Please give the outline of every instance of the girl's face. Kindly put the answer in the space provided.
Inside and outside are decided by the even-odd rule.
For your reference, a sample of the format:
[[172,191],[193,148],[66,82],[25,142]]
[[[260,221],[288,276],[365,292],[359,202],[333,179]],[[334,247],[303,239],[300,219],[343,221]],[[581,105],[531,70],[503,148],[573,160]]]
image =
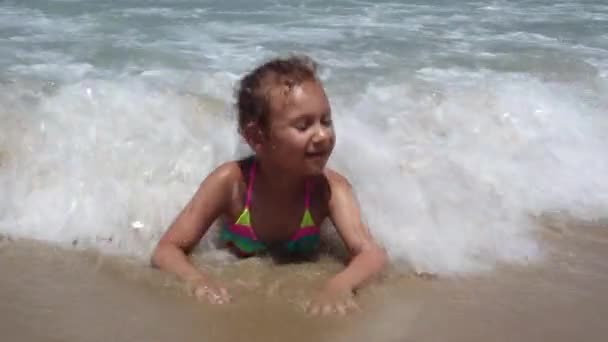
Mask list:
[[271,96],[272,101],[267,130],[267,137],[259,150],[267,161],[289,173],[307,176],[321,174],[335,145],[335,134],[332,121],[330,105],[321,83],[312,80],[303,82],[299,86],[294,86],[288,94],[281,96]]

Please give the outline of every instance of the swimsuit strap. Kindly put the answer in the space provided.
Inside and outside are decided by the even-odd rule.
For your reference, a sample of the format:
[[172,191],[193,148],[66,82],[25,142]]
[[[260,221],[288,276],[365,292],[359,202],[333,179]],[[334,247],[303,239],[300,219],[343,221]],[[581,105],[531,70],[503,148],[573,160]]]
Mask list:
[[305,208],[308,210],[310,206],[310,202],[312,189],[312,184],[310,180],[307,180],[305,184]]
[[249,170],[248,185],[248,187],[246,197],[245,208],[249,208],[249,207],[251,200],[253,188],[253,185],[256,173],[256,164],[255,160],[254,160]]

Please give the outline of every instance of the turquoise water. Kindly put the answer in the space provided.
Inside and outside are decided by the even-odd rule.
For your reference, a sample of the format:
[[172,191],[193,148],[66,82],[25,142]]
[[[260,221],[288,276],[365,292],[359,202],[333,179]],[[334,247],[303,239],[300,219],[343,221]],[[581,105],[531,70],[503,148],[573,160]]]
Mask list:
[[[35,76],[62,79],[70,76],[77,79],[86,76],[109,76],[127,72],[140,72],[151,69],[228,71],[241,72],[261,58],[292,51],[308,52],[343,74],[362,72],[369,78],[389,75],[396,71],[402,76],[427,68],[443,68],[488,69],[503,72],[529,72],[550,74],[569,66],[584,74],[606,73],[602,66],[607,48],[608,6],[599,1],[519,1],[437,2],[279,1],[236,2],[232,1],[125,1],[120,3],[91,1],[4,1],[1,9],[2,55],[1,65],[7,77],[26,74],[28,68],[38,64]],[[54,67],[71,67],[77,70],[52,73]]]
[[606,216],[605,204],[608,199],[608,117],[608,4],[596,1],[166,1],[5,1],[0,4],[0,189],[7,195],[0,199],[0,234],[38,238],[68,244],[75,240],[108,251],[145,256],[206,173],[221,161],[246,153],[236,133],[232,106],[235,81],[246,71],[267,58],[291,52],[307,53],[317,60],[335,112],[339,143],[330,164],[352,179],[373,232],[387,247],[394,261],[421,271],[464,272],[490,268],[502,261],[518,263],[542,258],[542,250],[533,236],[536,222],[530,217],[557,210],[588,221]]

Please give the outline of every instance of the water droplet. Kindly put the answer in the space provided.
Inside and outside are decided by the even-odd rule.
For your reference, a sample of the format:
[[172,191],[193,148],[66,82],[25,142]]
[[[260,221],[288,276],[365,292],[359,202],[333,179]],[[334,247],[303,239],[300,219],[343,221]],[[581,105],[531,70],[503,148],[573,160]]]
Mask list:
[[131,226],[135,229],[140,229],[144,227],[144,224],[140,221],[135,221],[131,223]]

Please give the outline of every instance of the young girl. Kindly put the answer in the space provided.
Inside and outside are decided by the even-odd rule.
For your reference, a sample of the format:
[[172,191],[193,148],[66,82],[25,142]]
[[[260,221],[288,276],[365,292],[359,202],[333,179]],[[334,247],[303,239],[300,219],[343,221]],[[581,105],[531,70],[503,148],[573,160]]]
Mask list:
[[254,152],[254,156],[244,160],[228,162],[220,166],[206,177],[193,197],[160,240],[152,256],[152,263],[159,268],[173,273],[191,285],[196,296],[218,304],[230,302],[231,297],[225,288],[218,285],[205,273],[190,262],[187,256],[217,218],[222,219],[221,239],[240,256],[249,256],[264,252],[278,251],[292,255],[307,255],[314,253],[319,243],[319,226],[326,218],[330,218],[352,256],[346,268],[329,280],[320,292],[308,305],[308,311],[313,314],[344,313],[358,308],[352,299],[353,291],[382,270],[387,261],[386,253],[373,239],[361,218],[360,211],[349,182],[341,175],[325,167],[335,143],[335,134],[332,122],[330,105],[320,81],[317,77],[315,63],[307,57],[291,57],[286,59],[274,59],[258,67],[241,80],[237,98],[239,132]]

